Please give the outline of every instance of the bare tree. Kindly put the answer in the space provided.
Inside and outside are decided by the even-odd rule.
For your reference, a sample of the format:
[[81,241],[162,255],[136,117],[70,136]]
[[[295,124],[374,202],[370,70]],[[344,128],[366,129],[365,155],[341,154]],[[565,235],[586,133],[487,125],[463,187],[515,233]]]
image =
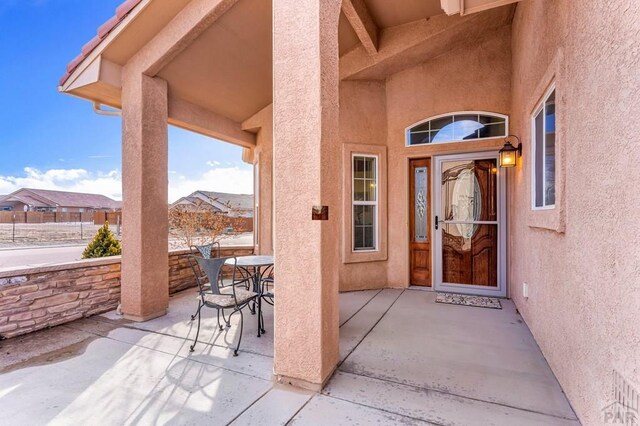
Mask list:
[[210,206],[204,204],[199,205],[181,206],[175,206],[169,210],[169,231],[171,236],[177,239],[187,246],[209,244],[220,240],[226,233],[227,229],[237,230],[241,225],[241,219],[214,211]]

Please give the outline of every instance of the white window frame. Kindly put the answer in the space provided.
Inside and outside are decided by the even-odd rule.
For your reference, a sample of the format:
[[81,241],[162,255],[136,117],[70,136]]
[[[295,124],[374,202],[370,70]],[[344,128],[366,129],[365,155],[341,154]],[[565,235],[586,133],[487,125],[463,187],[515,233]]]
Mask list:
[[[536,206],[536,148],[536,137],[535,120],[538,114],[542,112],[543,116],[543,128],[542,130],[543,138],[546,133],[546,121],[544,115],[544,107],[546,102],[549,97],[556,89],[555,83],[552,83],[544,94],[540,101],[535,108],[531,116],[531,202],[532,210],[551,210],[555,209],[556,204],[544,205],[545,199],[543,194],[543,206]],[[542,169],[543,176],[542,177],[543,187],[546,180],[545,172],[546,173],[545,161],[546,157],[544,150],[545,150],[545,144],[543,139]],[[553,145],[557,145],[557,92],[556,95],[556,107],[555,116],[556,140]],[[554,181],[554,186],[556,185],[557,177]],[[556,177],[558,171],[556,167]]]
[[254,165],[254,180],[253,184],[254,188],[254,213],[253,211],[254,219],[254,227],[253,231],[254,243],[254,247],[259,248],[260,246],[260,178],[259,159],[259,155],[256,156],[256,161]]
[[[379,186],[380,178],[379,172],[380,164],[379,156],[374,154],[367,154],[353,153],[351,157],[351,230],[351,249],[352,253],[360,253],[377,252],[380,250],[378,230],[379,218],[379,206],[380,190]],[[355,158],[357,157],[370,158],[375,158],[375,186],[375,201],[355,201],[355,177],[354,172]],[[373,205],[374,207],[373,235],[374,249],[355,249],[355,222],[354,207],[357,205]]]
[[[454,112],[450,112],[429,117],[414,123],[405,128],[405,147],[414,147],[438,145],[444,144],[459,143],[505,138],[509,133],[509,115],[486,111],[458,111]],[[445,117],[460,115],[475,115],[482,115],[499,118],[503,118],[505,121],[505,131],[504,135],[484,138],[477,138],[461,140],[455,140],[412,145],[410,143],[410,133],[411,129],[426,122]]]

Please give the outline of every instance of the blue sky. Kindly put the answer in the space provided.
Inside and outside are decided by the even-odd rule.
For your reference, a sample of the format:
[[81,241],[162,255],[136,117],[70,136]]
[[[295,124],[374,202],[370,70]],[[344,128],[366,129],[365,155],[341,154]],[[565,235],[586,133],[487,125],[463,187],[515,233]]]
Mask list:
[[[100,116],[94,113],[89,102],[57,93],[57,84],[68,62],[78,54],[82,46],[95,35],[96,29],[113,14],[121,0],[0,0],[0,180],[0,194],[6,194],[20,187],[34,187],[103,193],[114,198],[121,198],[121,122],[119,117]],[[243,193],[252,192],[252,168],[241,161],[241,149],[232,145],[170,127],[169,132],[169,199],[173,200],[197,189]]]

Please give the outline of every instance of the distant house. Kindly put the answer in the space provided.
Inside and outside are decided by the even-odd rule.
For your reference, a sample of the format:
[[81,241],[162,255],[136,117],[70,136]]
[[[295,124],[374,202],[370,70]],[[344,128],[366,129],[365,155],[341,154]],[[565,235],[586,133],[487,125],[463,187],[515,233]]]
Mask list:
[[170,208],[174,208],[179,207],[190,210],[201,210],[203,209],[221,213],[233,217],[253,217],[253,194],[234,194],[217,192],[201,191],[197,191],[189,195],[181,198],[171,204]]
[[72,192],[22,188],[8,195],[0,196],[0,210],[17,211],[58,212],[111,212],[121,210],[123,202],[114,200],[103,195]]

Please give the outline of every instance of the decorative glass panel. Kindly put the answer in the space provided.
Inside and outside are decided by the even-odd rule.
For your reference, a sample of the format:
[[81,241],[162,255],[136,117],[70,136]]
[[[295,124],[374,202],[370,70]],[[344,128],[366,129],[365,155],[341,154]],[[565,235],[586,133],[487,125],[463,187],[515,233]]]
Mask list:
[[481,139],[506,137],[508,131],[507,126],[506,118],[501,116],[475,113],[461,113],[436,118],[421,123],[409,129],[407,133],[407,139],[408,145],[415,145]]
[[[484,160],[472,160],[450,161],[444,162],[442,166],[442,202],[440,215],[443,220],[467,223],[478,221],[497,221],[496,202],[497,178],[496,172],[497,168],[496,159],[486,159]],[[467,236],[473,232],[465,227],[461,227],[459,231]]]
[[428,200],[428,167],[417,167],[415,170],[414,182],[415,192],[414,196],[415,202],[414,211],[415,231],[415,235],[414,237],[416,242],[428,242],[428,236],[427,224]]

